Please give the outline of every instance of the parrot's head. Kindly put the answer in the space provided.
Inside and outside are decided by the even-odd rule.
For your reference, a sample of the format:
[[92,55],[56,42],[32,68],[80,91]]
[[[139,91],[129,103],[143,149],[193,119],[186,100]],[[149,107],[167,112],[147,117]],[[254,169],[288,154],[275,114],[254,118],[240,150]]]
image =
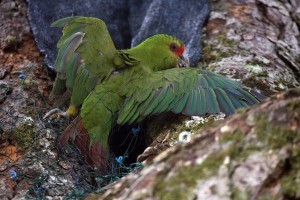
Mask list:
[[146,57],[142,60],[147,60],[147,64],[151,67],[153,71],[158,71],[167,69],[171,68],[182,67],[189,67],[189,61],[187,51],[183,42],[176,38],[172,36],[164,34],[157,34],[147,39],[139,45],[137,46],[143,53],[142,55]]

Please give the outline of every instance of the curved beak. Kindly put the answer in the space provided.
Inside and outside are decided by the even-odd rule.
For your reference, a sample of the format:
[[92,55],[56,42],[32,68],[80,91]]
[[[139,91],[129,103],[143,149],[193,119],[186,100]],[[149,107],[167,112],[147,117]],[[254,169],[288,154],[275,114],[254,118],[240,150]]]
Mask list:
[[189,60],[187,52],[186,51],[181,55],[179,57],[180,59],[178,63],[178,67],[189,67]]

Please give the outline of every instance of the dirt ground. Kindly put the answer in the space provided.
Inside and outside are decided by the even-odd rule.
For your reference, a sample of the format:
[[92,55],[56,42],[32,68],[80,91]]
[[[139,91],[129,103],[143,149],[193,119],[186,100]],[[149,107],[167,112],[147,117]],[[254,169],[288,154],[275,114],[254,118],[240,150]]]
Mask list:
[[[0,199],[41,198],[41,197],[52,198],[59,198],[64,195],[67,190],[64,186],[68,181],[68,175],[62,175],[62,179],[58,180],[57,173],[65,173],[63,168],[68,169],[70,168],[58,159],[56,146],[54,146],[56,134],[53,130],[46,127],[47,123],[40,118],[49,107],[47,99],[52,87],[52,82],[43,61],[43,56],[37,48],[35,41],[31,32],[27,16],[26,3],[21,0],[2,0],[0,3],[0,42],[1,46],[0,53],[0,133],[1,138],[0,143]],[[73,182],[67,184],[70,188],[74,186]],[[58,125],[58,130],[62,128]],[[44,184],[51,184],[47,186]]]

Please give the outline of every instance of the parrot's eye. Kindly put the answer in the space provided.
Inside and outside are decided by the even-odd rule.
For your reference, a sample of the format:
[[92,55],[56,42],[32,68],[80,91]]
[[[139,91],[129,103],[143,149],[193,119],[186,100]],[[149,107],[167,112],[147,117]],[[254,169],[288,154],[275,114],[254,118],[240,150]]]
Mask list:
[[179,46],[175,43],[171,43],[169,46],[171,50],[172,52],[173,50],[173,52],[178,50]]

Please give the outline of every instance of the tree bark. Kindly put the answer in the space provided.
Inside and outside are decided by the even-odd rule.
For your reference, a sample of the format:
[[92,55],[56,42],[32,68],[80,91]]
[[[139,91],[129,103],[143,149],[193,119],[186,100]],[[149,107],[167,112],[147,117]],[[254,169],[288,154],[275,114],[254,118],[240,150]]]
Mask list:
[[299,166],[300,146],[300,89],[294,89],[284,93],[270,98],[264,102],[230,117],[213,127],[199,131],[189,143],[176,145],[160,154],[155,158],[152,164],[147,165],[139,172],[133,173],[110,186],[104,194],[91,196],[86,199],[296,199],[300,198],[300,170]]
[[212,9],[210,17],[203,35],[203,56],[199,66],[205,67],[241,81],[246,85],[259,90],[268,95],[277,94],[264,102],[249,109],[238,113],[221,122],[219,121],[209,128],[199,130],[195,137],[188,143],[176,145],[164,151],[157,156],[140,171],[124,177],[119,181],[107,187],[107,191],[103,194],[93,194],[86,199],[295,199],[300,198],[299,160],[300,152],[300,89],[292,89],[282,94],[278,94],[290,88],[299,87],[300,75],[300,61],[299,34],[300,20],[299,1],[234,0],[222,1],[211,1]]

